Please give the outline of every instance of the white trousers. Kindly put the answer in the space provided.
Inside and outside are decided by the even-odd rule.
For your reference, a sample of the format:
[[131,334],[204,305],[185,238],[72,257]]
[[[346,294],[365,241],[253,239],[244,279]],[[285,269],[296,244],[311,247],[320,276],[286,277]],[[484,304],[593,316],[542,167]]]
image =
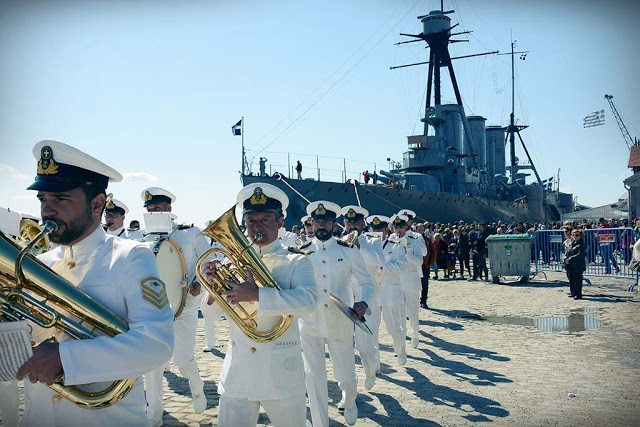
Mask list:
[[356,347],[360,355],[361,362],[367,376],[374,375],[379,363],[379,330],[381,319],[381,307],[373,307],[371,310],[371,314],[366,316],[366,323],[373,333],[371,336],[358,327],[355,328],[355,337]]
[[2,425],[10,427],[17,426],[19,418],[19,411],[20,397],[17,380],[11,381],[0,381],[0,414],[2,417]]
[[[194,352],[195,344],[195,335],[197,324],[197,310],[195,313],[191,310],[187,311],[187,306],[179,318],[174,321],[174,348],[173,359],[183,377],[189,380],[189,385],[192,396],[203,393],[204,382],[200,376],[197,363]],[[162,405],[163,383],[163,366],[159,366],[145,375],[145,385],[147,404],[147,416],[153,423],[162,420],[163,409]]]
[[255,427],[258,419],[260,406],[262,405],[272,424],[276,427],[304,427],[306,423],[306,402],[305,395],[303,394],[292,398],[272,400],[255,401],[251,401],[241,398],[230,398],[223,395],[220,398],[219,404],[218,427]]
[[208,347],[212,349],[216,346],[215,328],[215,322],[225,313],[221,306],[215,301],[210,305],[207,304],[207,300],[209,295],[206,291],[200,307],[204,320],[205,341]]
[[403,324],[408,334],[408,330],[406,327],[406,318],[409,317],[409,324],[411,328],[412,332],[412,338],[419,338],[419,327],[420,295],[420,291],[412,292],[404,293],[405,302],[404,307]]
[[329,353],[333,368],[334,376],[345,397],[345,407],[350,408],[354,407],[357,394],[357,377],[355,371],[355,358],[352,338],[343,340],[306,335],[301,336],[301,343],[305,368],[305,379],[313,426],[318,427],[329,427],[328,406],[328,395],[327,374],[325,356],[325,342],[328,346]]
[[382,316],[384,320],[388,334],[392,337],[394,350],[395,355],[399,355],[404,352],[405,346],[405,340],[406,332],[404,327],[405,323],[404,309],[403,305],[395,305],[391,306],[382,306]]

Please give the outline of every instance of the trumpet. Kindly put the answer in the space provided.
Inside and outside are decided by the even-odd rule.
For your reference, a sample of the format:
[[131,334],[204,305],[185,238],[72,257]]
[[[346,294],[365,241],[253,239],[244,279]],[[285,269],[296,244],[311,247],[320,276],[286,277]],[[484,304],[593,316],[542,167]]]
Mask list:
[[[61,277],[31,255],[29,251],[41,241],[45,235],[57,229],[57,224],[52,221],[46,221],[41,232],[22,249],[0,230],[0,322],[6,321],[29,320],[44,328],[54,328],[65,333],[74,339],[91,339],[97,337],[96,329],[110,337],[128,331],[128,325],[124,320],[96,301],[65,279]],[[135,385],[137,378],[116,380],[104,390],[99,392],[88,392],[76,386],[64,386],[60,380],[49,387],[61,396],[86,409],[96,409],[110,406],[122,399]],[[76,317],[81,321],[74,321],[66,313]]]
[[[246,281],[247,277],[245,270],[251,271],[254,277],[256,285],[260,287],[271,287],[281,290],[280,286],[242,232],[236,220],[234,206],[213,222],[201,233],[218,241],[224,248],[212,248],[200,257],[196,264],[196,274],[201,284],[218,303],[227,314],[250,339],[259,342],[269,342],[281,336],[291,324],[293,317],[289,315],[283,315],[273,327],[259,325],[256,319],[257,315],[257,305],[253,303],[239,303],[231,306],[221,294],[223,290],[230,289],[223,281],[233,281],[239,283]],[[218,253],[229,259],[231,267],[223,266],[218,267],[212,278],[208,279],[201,273],[202,265],[211,254]],[[260,240],[263,236],[258,233],[252,237],[254,241]]]

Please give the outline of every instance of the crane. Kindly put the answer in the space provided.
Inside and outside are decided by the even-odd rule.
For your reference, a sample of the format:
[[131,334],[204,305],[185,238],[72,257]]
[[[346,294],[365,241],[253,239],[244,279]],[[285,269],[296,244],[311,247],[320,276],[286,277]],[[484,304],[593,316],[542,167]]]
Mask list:
[[637,145],[637,140],[634,142],[629,133],[627,129],[612,100],[613,96],[609,95],[605,95],[605,99],[609,102],[610,106],[618,125],[623,135],[625,142],[629,149],[630,149],[632,145]]

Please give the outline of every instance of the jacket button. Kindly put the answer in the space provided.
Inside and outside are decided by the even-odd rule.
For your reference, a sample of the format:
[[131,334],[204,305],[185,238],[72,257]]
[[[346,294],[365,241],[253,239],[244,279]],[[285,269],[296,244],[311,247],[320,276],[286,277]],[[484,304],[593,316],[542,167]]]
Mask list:
[[326,275],[322,275],[322,278],[326,278]]
[[322,291],[325,293],[327,293],[327,290],[325,289]]
[[75,267],[76,263],[73,261],[71,261],[66,264],[66,265],[68,269],[71,269]]
[[326,264],[326,261],[324,260],[321,261],[323,262],[321,263]]
[[328,308],[328,304],[324,303],[326,304],[324,304],[325,308]]
[[253,353],[257,352],[256,351],[256,348],[254,347],[253,347],[249,350]]

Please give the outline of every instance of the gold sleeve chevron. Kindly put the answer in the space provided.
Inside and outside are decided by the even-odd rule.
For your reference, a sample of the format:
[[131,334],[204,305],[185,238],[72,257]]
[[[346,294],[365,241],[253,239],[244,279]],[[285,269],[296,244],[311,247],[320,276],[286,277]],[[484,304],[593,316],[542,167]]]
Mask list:
[[159,309],[162,309],[169,303],[164,283],[159,279],[155,277],[149,277],[142,280],[141,285],[143,298],[152,304]]

